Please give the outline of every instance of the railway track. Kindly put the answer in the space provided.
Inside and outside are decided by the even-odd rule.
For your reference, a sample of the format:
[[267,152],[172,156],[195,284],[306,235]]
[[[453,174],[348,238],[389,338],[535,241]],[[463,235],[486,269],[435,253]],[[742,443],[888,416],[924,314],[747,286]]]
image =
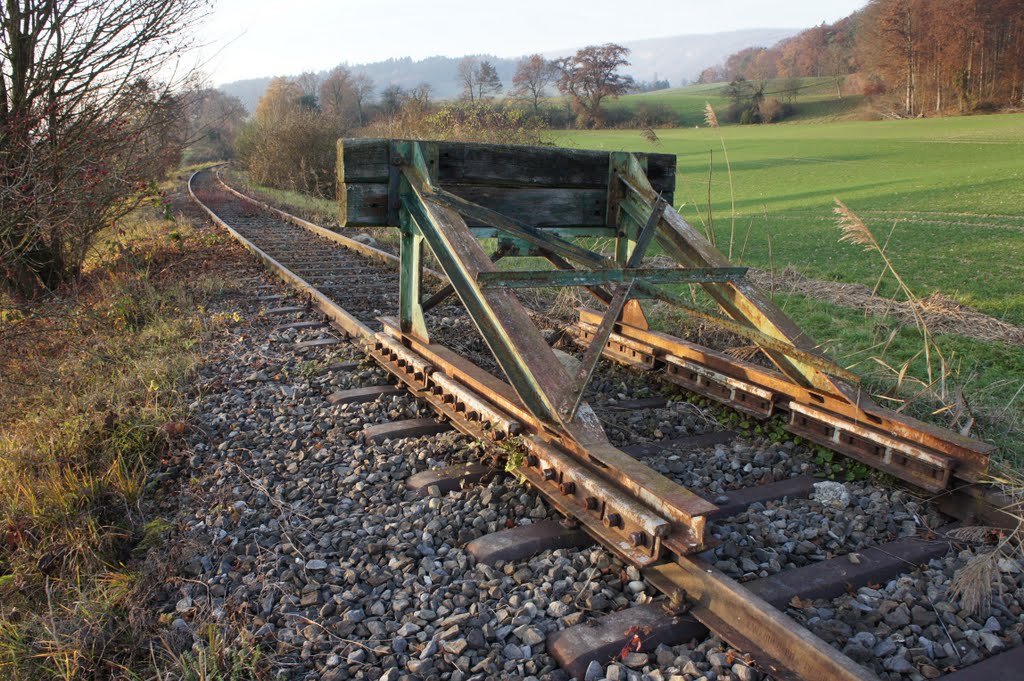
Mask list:
[[[636,566],[633,572],[667,596],[655,603],[606,613],[548,636],[547,651],[573,676],[593,678],[594,666],[642,650],[706,636],[709,629],[743,652],[768,677],[782,679],[915,679],[939,665],[915,665],[895,670],[875,667],[843,635],[831,644],[812,633],[815,623],[794,605],[822,599],[835,602],[863,591],[873,593],[950,551],[950,542],[942,538],[944,515],[915,499],[895,507],[872,485],[855,486],[855,499],[821,502],[835,487],[815,488],[811,465],[781,446],[750,454],[746,465],[736,465],[734,435],[686,403],[673,403],[662,394],[672,389],[669,383],[637,400],[651,377],[602,364],[586,399],[629,457],[631,470],[648,469],[678,485],[701,490],[706,496],[706,542],[682,561],[651,560],[660,532],[657,516],[614,517],[612,512],[595,519],[590,499],[625,509],[634,508],[619,488],[603,488],[547,440],[521,445],[536,426],[506,384],[432,340],[430,344],[403,343],[393,313],[399,306],[399,259],[280,211],[229,188],[210,170],[190,177],[189,190],[194,200],[270,269],[315,305],[335,334],[305,342],[308,349],[351,341],[396,377],[413,394],[460,431],[522,458],[521,474],[566,520],[533,523],[473,539],[466,548],[481,563],[501,566],[548,549],[588,546],[608,536],[594,524],[629,526],[629,544],[605,547]],[[970,647],[970,653],[985,660],[942,677],[956,680],[1018,678],[1024,650]],[[438,494],[491,477],[495,471],[484,462],[422,473],[410,479],[409,489]],[[424,296],[440,301],[429,313],[449,318],[457,336],[470,333],[457,305],[444,302],[445,277],[429,271],[423,282]],[[367,441],[415,437],[446,428],[435,420],[414,419],[365,429]],[[962,518],[972,514],[998,518],[998,513],[976,495],[944,495],[943,511]],[[846,509],[868,499],[857,519],[900,514],[900,524],[872,529],[842,526]],[[329,398],[338,405],[378,399],[396,388],[388,386],[343,391]],[[286,325],[301,332],[324,323],[306,316]],[[948,613],[938,613],[926,627],[944,628]],[[272,309],[275,313],[304,315],[306,307]],[[807,518],[778,526],[779,514]],[[572,480],[594,486],[584,496]],[[949,640],[958,659],[963,659],[959,641]],[[628,386],[621,394],[607,394],[610,386]],[[596,333],[595,324],[583,325],[583,335]],[[762,533],[751,529],[764,520]]]

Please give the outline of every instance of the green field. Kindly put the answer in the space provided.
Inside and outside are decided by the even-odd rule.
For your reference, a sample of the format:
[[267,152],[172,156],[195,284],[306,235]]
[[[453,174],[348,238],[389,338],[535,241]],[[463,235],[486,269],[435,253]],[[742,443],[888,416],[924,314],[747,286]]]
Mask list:
[[1024,324],[1024,137],[1024,115],[987,116],[878,122],[844,122],[816,125],[779,125],[657,130],[660,141],[652,144],[635,131],[618,130],[565,132],[556,137],[560,144],[585,148],[666,152],[680,157],[675,204],[694,225],[707,222],[709,154],[714,160],[711,182],[711,211],[719,246],[727,253],[732,225],[729,175],[722,144],[727,148],[736,207],[734,257],[742,252],[746,264],[769,267],[769,235],[776,269],[791,264],[810,277],[874,285],[882,268],[878,256],[836,241],[840,235],[832,210],[834,198],[839,198],[864,219],[882,242],[894,227],[888,250],[897,268],[920,295],[940,291],[965,304],[1016,324]]
[[[727,84],[723,83],[695,85],[626,96],[605,102],[606,109],[634,111],[643,104],[663,106],[672,109],[677,115],[676,125],[684,127],[704,126],[705,106],[708,102],[719,112],[724,112],[730,103],[722,94]],[[863,96],[844,92],[842,99],[838,98],[834,78],[800,78],[799,89],[792,101],[795,110],[786,122],[824,121],[851,116],[863,103]],[[786,101],[790,101],[784,93],[787,84],[781,79],[766,81],[764,95]]]

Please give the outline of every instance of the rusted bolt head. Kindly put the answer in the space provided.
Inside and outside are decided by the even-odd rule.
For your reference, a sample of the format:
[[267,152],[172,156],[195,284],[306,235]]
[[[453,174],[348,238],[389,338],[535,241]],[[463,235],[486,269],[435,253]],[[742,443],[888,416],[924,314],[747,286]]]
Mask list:
[[621,516],[617,513],[609,513],[604,517],[603,522],[606,527],[611,528],[615,528],[619,527],[622,523]]
[[598,499],[594,497],[587,497],[585,500],[586,509],[591,510],[596,510],[598,506]]
[[630,542],[633,547],[640,547],[646,545],[646,535],[642,532],[634,532],[629,535]]
[[528,466],[533,467],[539,467],[539,458],[535,455],[530,454],[525,457],[525,461]]
[[547,468],[543,470],[543,475],[544,479],[550,481],[554,480],[558,476],[555,470],[551,468]]
[[575,493],[576,487],[575,483],[571,481],[560,483],[559,488],[560,492],[564,495],[571,495]]

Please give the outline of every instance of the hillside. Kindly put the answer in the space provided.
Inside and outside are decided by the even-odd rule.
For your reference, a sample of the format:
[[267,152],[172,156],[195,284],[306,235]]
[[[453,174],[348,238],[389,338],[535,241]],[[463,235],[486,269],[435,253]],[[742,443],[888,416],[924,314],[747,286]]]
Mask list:
[[[844,94],[842,99],[837,98],[835,78],[798,78],[793,80],[799,88],[791,98],[785,93],[789,83],[784,79],[773,79],[766,82],[765,95],[792,102],[795,112],[785,121],[820,122],[850,117],[858,110],[865,98],[858,94]],[[706,103],[710,103],[719,112],[729,105],[723,93],[727,83],[697,84],[696,85],[625,96],[607,103],[608,110],[613,113],[622,110],[634,112],[641,107],[670,109],[676,115],[675,126],[690,127],[704,124],[704,112]]]
[[[625,71],[639,80],[651,80],[656,76],[677,83],[694,80],[706,65],[721,61],[730,54],[745,47],[773,44],[796,33],[799,29],[757,29],[711,34],[696,34],[621,42],[631,50],[631,66]],[[347,65],[354,73],[367,75],[375,82],[378,91],[391,84],[411,88],[425,82],[430,84],[434,98],[444,99],[457,97],[461,89],[455,78],[457,64],[462,57],[434,56],[419,61],[406,57],[365,64]],[[273,76],[223,83],[218,89],[240,99],[249,111],[253,111]],[[505,88],[509,87],[519,57],[505,58],[487,56],[496,68]],[[577,46],[545,53],[549,59],[574,53]],[[324,69],[322,76],[330,69]]]

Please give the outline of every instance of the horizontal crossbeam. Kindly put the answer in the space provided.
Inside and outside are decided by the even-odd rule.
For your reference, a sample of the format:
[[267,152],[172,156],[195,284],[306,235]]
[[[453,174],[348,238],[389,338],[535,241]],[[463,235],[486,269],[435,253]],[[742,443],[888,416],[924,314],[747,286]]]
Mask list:
[[598,285],[639,281],[649,284],[680,284],[736,281],[744,276],[748,267],[710,267],[677,269],[663,268],[658,269],[632,268],[588,270],[516,271],[505,271],[481,273],[478,282],[482,288],[530,288]]

